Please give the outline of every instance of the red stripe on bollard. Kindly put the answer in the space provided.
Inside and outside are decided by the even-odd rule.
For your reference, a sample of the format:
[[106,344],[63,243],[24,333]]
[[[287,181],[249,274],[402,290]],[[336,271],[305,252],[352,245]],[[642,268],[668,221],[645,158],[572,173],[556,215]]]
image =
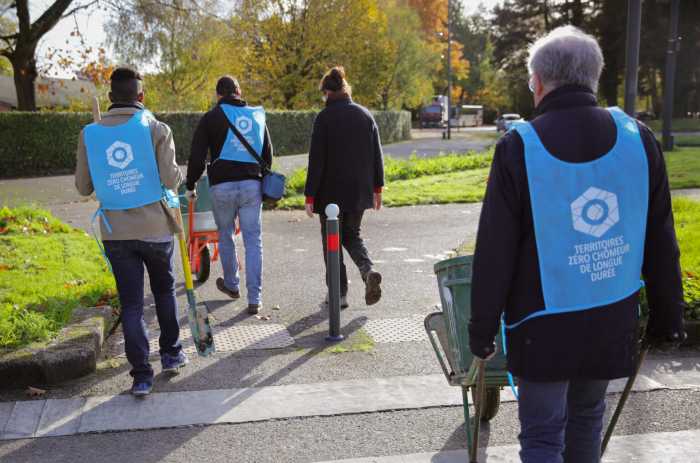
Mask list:
[[329,234],[327,238],[328,242],[328,250],[332,252],[337,252],[339,249],[339,234]]

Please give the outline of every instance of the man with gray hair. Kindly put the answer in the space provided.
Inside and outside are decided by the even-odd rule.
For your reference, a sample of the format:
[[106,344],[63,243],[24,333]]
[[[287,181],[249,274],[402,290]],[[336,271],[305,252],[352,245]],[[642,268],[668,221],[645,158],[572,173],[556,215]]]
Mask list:
[[529,84],[534,96],[536,116],[531,122],[518,124],[498,142],[481,215],[474,260],[472,288],[472,313],[469,327],[471,352],[486,360],[496,351],[494,340],[503,319],[509,371],[518,379],[521,455],[524,463],[599,463],[606,390],[610,379],[632,376],[637,359],[640,290],[645,283],[650,312],[646,336],[652,343],[679,342],[683,339],[683,298],[678,246],[675,235],[668,180],[661,149],[651,130],[616,108],[598,108],[595,94],[604,61],[596,39],[573,27],[561,27],[536,42],[529,51]]

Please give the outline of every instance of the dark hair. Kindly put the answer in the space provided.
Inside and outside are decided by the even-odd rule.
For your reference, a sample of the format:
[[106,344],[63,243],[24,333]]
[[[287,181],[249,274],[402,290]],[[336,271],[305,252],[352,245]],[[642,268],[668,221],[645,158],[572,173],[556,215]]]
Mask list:
[[225,97],[240,93],[240,87],[238,81],[234,77],[226,75],[220,78],[217,83],[216,88],[217,95]]
[[111,88],[110,99],[114,102],[125,102],[129,103],[137,100],[139,94],[143,91],[141,75],[134,69],[127,67],[119,67],[114,70],[110,76]]
[[347,94],[350,94],[351,88],[345,78],[346,74],[343,66],[335,66],[326,73],[321,80],[319,87],[321,91],[339,92]]

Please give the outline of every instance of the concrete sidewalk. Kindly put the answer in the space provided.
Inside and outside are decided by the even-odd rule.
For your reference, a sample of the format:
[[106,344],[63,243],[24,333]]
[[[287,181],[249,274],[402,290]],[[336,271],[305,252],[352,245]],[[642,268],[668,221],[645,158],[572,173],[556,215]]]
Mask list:
[[[121,431],[230,423],[239,423],[319,416],[332,416],[462,405],[461,389],[449,386],[443,375],[419,376],[376,377],[368,379],[266,387],[156,393],[144,399],[136,399],[128,395],[100,396],[78,398],[9,402],[0,403],[0,440],[70,435],[90,432]],[[700,390],[700,357],[673,359],[660,357],[646,361],[633,389],[634,393],[661,390]],[[618,393],[623,390],[626,380],[622,379],[611,383],[607,393]],[[501,391],[501,403],[511,402],[515,400],[509,389]]]

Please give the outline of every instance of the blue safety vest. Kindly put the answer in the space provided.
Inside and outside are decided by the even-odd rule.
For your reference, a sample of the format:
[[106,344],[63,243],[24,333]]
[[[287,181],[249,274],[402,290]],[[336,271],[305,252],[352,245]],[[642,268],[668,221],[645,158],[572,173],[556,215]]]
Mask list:
[[[227,104],[220,105],[230,123],[235,126],[259,156],[262,152],[265,134],[266,120],[264,109],[260,107],[238,106]],[[244,163],[251,163],[258,164],[258,161],[252,156],[234,133],[229,128],[225,142],[219,155],[219,159],[239,162]]]
[[628,297],[639,290],[643,284],[641,280],[649,195],[648,162],[637,123],[618,108],[609,108],[617,129],[616,143],[609,153],[591,162],[583,163],[566,163],[548,152],[530,123],[517,124],[512,128],[520,134],[524,144],[525,159],[545,307],[521,320],[506,320],[508,328],[513,328],[534,317],[585,310],[608,305]]
[[114,126],[106,126],[95,123],[88,125],[84,130],[84,139],[87,150],[88,163],[93,185],[101,209],[112,210],[132,209],[160,201],[164,196],[164,190],[161,183],[149,126],[149,121],[154,119],[152,114],[144,109],[133,115],[125,124]]

